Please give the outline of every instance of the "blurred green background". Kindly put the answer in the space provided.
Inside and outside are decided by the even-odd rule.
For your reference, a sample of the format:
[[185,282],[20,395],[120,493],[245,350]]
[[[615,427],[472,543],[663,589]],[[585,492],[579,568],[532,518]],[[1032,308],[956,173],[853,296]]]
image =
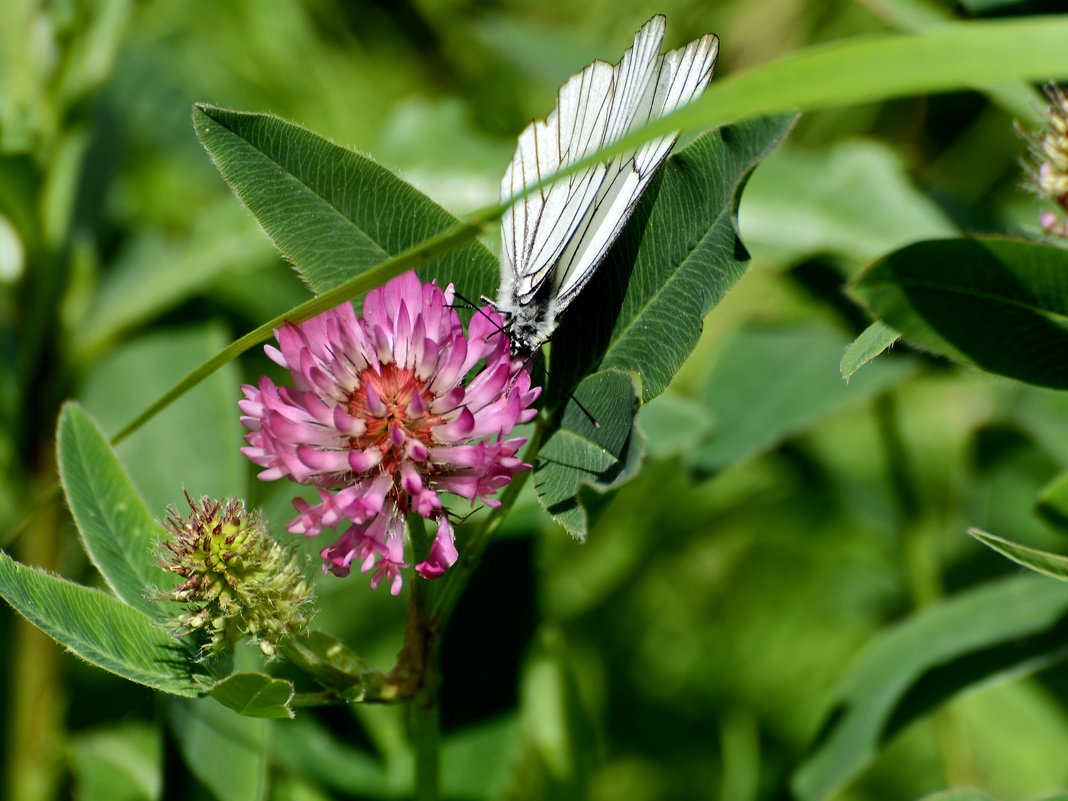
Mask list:
[[[1052,551],[1066,544],[1033,510],[1040,489],[1068,465],[1068,401],[1063,394],[996,379],[899,347],[844,383],[837,362],[869,320],[841,291],[842,284],[871,260],[911,241],[960,233],[1037,234],[1037,203],[1020,189],[1025,144],[1013,129],[1013,117],[975,92],[850,107],[807,116],[747,185],[739,214],[743,239],[754,257],[748,273],[707,320],[701,344],[670,391],[641,411],[649,462],[640,476],[618,493],[584,545],[574,543],[528,497],[488,553],[446,636],[443,657],[444,793],[448,798],[773,799],[790,797],[789,778],[814,745],[834,683],[871,638],[917,611],[1016,568],[963,534],[970,524]],[[717,75],[734,73],[819,42],[911,27],[918,19],[1055,12],[1055,4],[973,0],[960,4],[831,0],[452,2],[4,0],[0,15],[0,546],[17,557],[83,582],[95,582],[65,510],[52,499],[54,422],[62,399],[78,398],[111,434],[226,342],[308,297],[307,292],[223,183],[192,131],[192,102],[276,113],[377,159],[457,215],[492,202],[519,130],[551,109],[558,85],[597,56],[614,62],[649,15],[666,13],[671,48],[712,30],[721,37]],[[18,622],[8,606],[0,607],[2,793],[11,798],[242,798],[249,787],[281,799],[402,797],[409,768],[402,717],[393,707],[305,711],[295,723],[250,721],[209,706],[179,706],[76,661]],[[975,786],[1000,799],[1032,798],[1068,784],[1068,672],[1057,667],[958,698],[901,734],[839,799],[909,799],[949,786]],[[118,449],[157,517],[182,494],[242,495],[263,506],[283,539],[291,488],[259,485],[238,451],[237,385],[273,368],[254,353],[210,380]],[[386,669],[401,645],[405,604],[359,578],[322,577],[313,541],[305,546],[323,608],[316,622]],[[188,734],[227,731],[233,754],[209,734]],[[263,747],[268,765],[247,758]]]

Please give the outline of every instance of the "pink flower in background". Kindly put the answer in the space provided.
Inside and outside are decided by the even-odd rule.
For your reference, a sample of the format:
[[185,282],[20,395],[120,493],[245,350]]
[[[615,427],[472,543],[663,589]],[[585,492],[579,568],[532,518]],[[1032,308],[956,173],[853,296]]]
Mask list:
[[1044,127],[1033,133],[1025,133],[1017,124],[1017,128],[1028,142],[1034,158],[1033,164],[1026,165],[1030,174],[1028,187],[1038,195],[1054,202],[1058,208],[1057,213],[1047,210],[1042,212],[1039,217],[1040,225],[1050,235],[1068,239],[1068,154],[1068,97],[1060,87],[1051,83],[1043,89],[1049,104],[1043,111]]
[[266,346],[267,355],[291,372],[293,387],[278,386],[264,376],[257,387],[243,386],[242,423],[249,429],[243,453],[265,470],[258,475],[263,481],[287,477],[318,488],[320,502],[293,501],[299,513],[286,528],[310,537],[350,522],[338,540],[321,552],[325,568],[344,577],[355,560],[364,572],[373,571],[372,588],[388,579],[393,594],[399,594],[405,562],[404,525],[410,509],[438,524],[429,557],[414,567],[425,579],[442,575],[457,559],[453,530],[438,494],[443,491],[498,506],[492,495],[529,467],[514,456],[526,439],[504,439],[517,424],[529,421],[537,412],[529,407],[539,394],[520,360],[513,361],[497,312],[487,308],[472,316],[467,338],[452,304],[453,290],[422,283],[412,271],[367,294],[361,319],[347,303],[299,325],[287,324],[276,333],[280,347]]

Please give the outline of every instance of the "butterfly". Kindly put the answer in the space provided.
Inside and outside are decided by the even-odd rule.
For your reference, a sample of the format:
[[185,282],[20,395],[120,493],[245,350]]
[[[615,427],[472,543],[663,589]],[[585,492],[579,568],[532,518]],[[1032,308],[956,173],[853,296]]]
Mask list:
[[[651,141],[557,181],[518,200],[502,216],[501,282],[495,306],[502,315],[513,354],[529,358],[548,339],[561,315],[593,275],[634,210],[643,193],[672,148],[678,135],[674,133]],[[709,33],[682,48],[660,55],[666,19],[657,14],[636,33],[633,44],[615,66],[599,59],[571,78],[559,89],[557,105],[544,121],[534,121],[519,135],[517,149],[501,180],[501,199],[511,198],[560,169],[572,165],[645,124],[691,102],[701,94],[711,78],[718,51],[718,37]]]

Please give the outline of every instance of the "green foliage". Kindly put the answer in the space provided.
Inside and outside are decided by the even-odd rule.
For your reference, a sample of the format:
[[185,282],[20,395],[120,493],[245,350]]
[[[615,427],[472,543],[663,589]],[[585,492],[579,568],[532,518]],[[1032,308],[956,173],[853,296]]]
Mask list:
[[677,113],[671,122],[658,127],[666,129],[700,120],[709,125],[757,110],[795,106],[807,111],[970,86],[998,86],[1012,80],[1041,80],[1068,72],[1068,58],[1057,45],[1068,32],[1068,20],[1056,16],[994,21],[946,23],[929,26],[922,36],[894,35],[836,43],[787,56],[763,68],[735,75],[714,84],[698,103]]
[[87,553],[111,588],[124,602],[155,620],[164,615],[160,604],[151,600],[151,594],[166,592],[163,584],[168,577],[156,566],[163,529],[152,517],[130,482],[117,457],[96,425],[78,405],[68,403],[61,414],[57,439],[58,452],[57,459],[65,493]]
[[237,801],[258,801],[267,797],[267,741],[270,721],[240,715],[209,699],[172,699],[170,706],[171,732],[185,762],[196,777],[216,798]]
[[[244,430],[236,416],[240,377],[232,365],[213,375],[116,448],[153,516],[161,520],[168,506],[186,507],[184,491],[196,500],[205,495],[217,498],[245,495],[248,484],[247,468],[239,451],[234,448]],[[185,373],[216,352],[226,341],[224,330],[217,324],[190,324],[176,328],[164,327],[113,349],[98,362],[79,393],[83,406],[111,436],[143,408],[143,397],[156,397],[170,386],[175,373]]]
[[745,233],[775,247],[781,258],[798,259],[814,253],[832,253],[859,260],[869,261],[917,240],[953,236],[959,232],[941,208],[908,180],[901,163],[901,155],[890,147],[877,141],[848,139],[816,149],[802,148],[789,140],[768,158],[768,168],[754,171],[741,212]]
[[972,528],[967,532],[984,544],[1011,560],[1030,569],[1050,577],[1064,581],[1068,579],[1068,557],[1050,553],[1037,549],[1021,545],[997,536]]
[[[657,186],[646,194],[623,235],[572,307],[554,336],[549,406],[559,405],[561,392],[569,391],[587,408],[585,413],[571,401],[559,430],[552,431],[542,449],[535,480],[541,505],[576,538],[584,540],[603,495],[632,477],[640,464],[643,448],[631,427],[639,406],[661,394],[696,345],[704,318],[744,272],[748,257],[735,229],[735,210],[748,172],[784,138],[794,120],[788,117],[762,118],[710,132],[669,158]],[[638,381],[633,400],[624,374],[630,372]],[[599,425],[595,431],[588,423],[587,412]],[[584,497],[580,485],[592,488]]]
[[697,344],[703,319],[742,275],[749,257],[736,230],[735,214],[746,179],[755,166],[778,145],[793,125],[793,117],[757,118],[705,134],[669,157],[656,187],[647,192],[623,235],[566,316],[553,338],[552,379],[565,388],[594,369],[613,368],[638,374],[643,403],[661,394]]
[[291,718],[295,715],[289,705],[294,693],[291,682],[281,679],[275,679],[265,674],[243,672],[232,674],[211,687],[209,695],[223,705],[243,715],[255,718]]
[[92,732],[74,737],[67,747],[68,756],[75,783],[74,796],[82,801],[152,801],[160,796],[161,736],[155,728],[146,724],[133,724],[110,730]]
[[977,681],[999,681],[1049,665],[1050,660],[1065,657],[1059,648],[1051,658],[1050,647],[1061,638],[1068,611],[1068,590],[1037,578],[1021,577],[990,584],[923,611],[890,630],[860,654],[833,694],[819,748],[800,766],[792,786],[802,801],[830,798],[866,767],[887,741],[925,712]]
[[[1068,400],[1064,394],[1065,249],[1035,242],[1039,204],[1018,190],[1023,147],[1011,123],[1034,129],[1042,104],[1030,83],[1068,74],[1068,18],[1000,0],[947,4],[799,0],[785,17],[769,4],[727,0],[722,4],[667,3],[669,47],[714,29],[723,43],[717,74],[704,98],[660,126],[683,137],[604,265],[565,316],[548,349],[541,442],[532,477],[498,532],[445,632],[441,663],[443,798],[811,799],[981,801],[1063,797],[1068,718],[1063,665]],[[491,208],[518,130],[551,109],[559,83],[596,57],[614,60],[646,14],[611,2],[456,6],[438,1],[350,8],[336,0],[184,4],[0,2],[0,513],[0,637],[5,798],[152,799],[411,798],[414,755],[403,708],[380,704],[389,666],[405,643],[405,605],[358,577],[317,576],[318,630],[266,663],[257,652],[205,664],[161,626],[153,548],[164,508],[191,496],[243,497],[316,566],[325,540],[288,539],[292,487],[259,482],[239,452],[238,385],[278,371],[257,349],[226,366],[113,449],[106,438],[246,330],[255,345],[307,298],[364,275],[362,290],[411,265],[476,302],[497,286],[496,233]],[[460,555],[488,512],[456,508]],[[40,648],[22,629],[29,620],[81,659]],[[171,694],[148,710],[152,690]]]
[[1036,509],[1041,516],[1052,525],[1062,530],[1068,529],[1068,472],[1059,475],[1044,488],[1037,502]]
[[[338,146],[305,129],[269,115],[237,112],[198,104],[193,115],[197,133],[224,177],[285,255],[317,294],[356,276],[368,268],[417,245],[455,225],[458,220],[372,159]],[[453,282],[473,299],[490,292],[496,272],[494,258],[482,244],[475,243],[453,252],[422,274],[425,281],[436,277],[442,285]]]
[[192,696],[199,692],[187,650],[153,619],[103,592],[85,587],[18,563],[5,554],[0,554],[0,596],[35,625],[79,656],[96,666],[130,680],[169,693]]
[[860,276],[851,291],[871,308],[874,313],[920,347],[993,372],[1038,385],[1062,389],[1068,388],[1068,364],[1060,356],[1068,345],[1068,334],[1062,318],[1068,317],[1068,251],[1046,245],[1005,239],[958,239],[917,243],[885,257]]
[[297,777],[316,786],[355,796],[386,797],[394,794],[387,769],[375,755],[340,740],[310,715],[303,714],[282,726],[274,726],[271,732],[270,749],[270,761],[291,776]]
[[590,523],[590,505],[597,506],[596,498],[589,494],[583,498],[583,488],[601,495],[632,477],[639,466],[644,443],[641,433],[633,424],[633,416],[640,402],[633,379],[621,371],[609,369],[589,375],[576,387],[573,401],[567,406],[560,426],[539,452],[539,463],[535,466],[534,479],[539,501],[548,513],[578,539],[585,539]]
[[900,333],[881,320],[877,320],[868,327],[847,349],[840,363],[840,370],[843,377],[848,381],[856,371],[893,345],[900,337]]
[[710,438],[688,454],[687,461],[693,468],[708,473],[715,472],[762,451],[832,415],[886,391],[916,371],[916,364],[909,360],[879,362],[847,384],[833,367],[845,343],[840,335],[822,325],[742,328],[724,344],[718,358],[713,362],[700,393],[712,418],[720,424]]

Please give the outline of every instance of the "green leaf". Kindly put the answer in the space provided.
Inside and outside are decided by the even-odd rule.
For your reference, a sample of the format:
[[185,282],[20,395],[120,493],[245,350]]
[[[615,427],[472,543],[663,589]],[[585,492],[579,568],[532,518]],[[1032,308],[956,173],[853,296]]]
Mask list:
[[742,188],[751,170],[778,145],[795,121],[793,116],[752,119],[706,133],[670,157],[597,272],[569,309],[553,337],[549,406],[555,405],[579,378],[595,370],[612,368],[640,374],[643,403],[660,394],[693,350],[702,330],[702,320],[742,275],[749,258],[736,229],[736,211]]
[[448,798],[496,798],[505,796],[513,779],[515,753],[521,742],[521,734],[518,717],[513,713],[466,727],[445,737],[441,752],[441,776],[442,796]]
[[186,650],[163,628],[146,615],[103,592],[85,587],[16,562],[0,552],[0,595],[31,622],[62,645],[92,664],[130,680],[169,693],[185,696],[196,696],[202,692],[194,676],[195,664]]
[[687,463],[701,472],[711,473],[772,447],[788,437],[801,432],[838,411],[874,397],[916,372],[917,365],[910,360],[889,359],[876,363],[846,385],[837,368],[847,338],[824,325],[743,327],[723,343],[721,352],[708,373],[706,384],[698,393],[719,425],[710,440],[688,454]]
[[840,363],[840,370],[842,377],[848,381],[857,370],[893,345],[901,334],[881,320],[877,320],[861,333],[847,349]]
[[142,232],[133,238],[104,273],[89,312],[79,323],[79,335],[73,344],[78,356],[89,359],[127,330],[159,316],[202,292],[216,280],[240,286],[248,281],[250,266],[277,261],[276,254],[243,210],[227,196],[200,211],[191,234],[180,242],[156,232]]
[[261,801],[267,797],[267,746],[270,721],[242,716],[210,699],[174,699],[169,708],[171,727],[183,760],[193,774],[221,801]]
[[547,512],[573,536],[582,541],[606,501],[605,494],[630,479],[637,471],[643,451],[644,436],[634,423],[634,414],[639,402],[639,393],[631,375],[615,370],[604,370],[586,377],[575,390],[574,397],[598,423],[596,427],[573,399],[564,410],[561,423],[539,452],[533,478],[539,501]]
[[283,679],[278,679],[262,673],[240,672],[232,674],[214,685],[208,690],[208,694],[225,706],[244,716],[263,718],[293,718],[294,714],[289,705],[295,692],[292,683]]
[[580,799],[588,797],[588,788],[595,765],[594,752],[589,746],[595,735],[573,671],[574,658],[561,631],[554,627],[548,626],[543,628],[528,657],[522,673],[520,685],[520,714],[522,729],[527,746],[537,757],[544,774],[540,797],[556,799]]
[[[550,432],[540,452],[534,483],[542,506],[574,536],[582,540],[608,499],[606,494],[636,474],[643,453],[631,433],[638,407],[661,393],[697,344],[704,317],[743,273],[748,259],[735,227],[735,211],[747,174],[786,136],[794,117],[758,118],[707,133],[671,157],[593,278],[569,309],[553,339],[548,407],[557,407],[570,392],[578,396],[602,429],[596,433],[583,413],[572,405],[563,417],[564,427]],[[601,393],[606,387],[590,381],[593,375],[605,375],[616,374],[610,379],[622,394],[596,412],[585,400],[581,387]],[[637,403],[631,403],[628,373],[639,376]],[[620,420],[610,420],[605,414],[620,414]]]
[[147,598],[172,578],[155,565],[162,528],[152,517],[101,431],[81,407],[74,403],[67,403],[61,412],[57,434],[58,463],[62,484],[85,550],[109,586],[123,601],[154,619],[165,618],[167,611],[160,603]]
[[129,724],[114,729],[96,730],[70,735],[66,746],[74,787],[73,796],[80,801],[155,801],[160,797],[162,770],[161,734],[156,727],[143,724]]
[[975,528],[969,528],[968,534],[1009,559],[1021,565],[1044,575],[1064,581],[1068,581],[1068,557],[1043,551],[1019,544],[985,532]]
[[1050,524],[1062,531],[1068,531],[1068,470],[1061,473],[1042,489],[1036,507],[1037,513]]
[[946,790],[923,796],[919,801],[996,801],[994,798],[978,791],[970,790]]
[[[207,105],[194,106],[194,128],[221,173],[281,251],[295,266],[318,294],[380,262],[422,242],[456,224],[457,219],[375,161],[337,145],[301,127],[271,115],[231,111]],[[440,284],[454,283],[473,301],[493,291],[498,273],[497,259],[478,241],[459,248],[419,272],[424,280],[438,278]]]
[[935,606],[924,609],[891,628],[865,648],[834,689],[819,744],[795,774],[791,785],[799,801],[818,801],[834,796],[869,766],[882,748],[901,730],[954,695],[970,687],[984,685],[1034,671],[1068,656],[1064,643],[1065,617],[1068,613],[1068,588],[1036,576],[1015,576],[1008,579],[987,583]]
[[1062,358],[1068,347],[1068,251],[1052,246],[1007,239],[951,239],[917,243],[887,256],[862,274],[850,290],[878,316],[919,347],[980,368],[1026,382],[1059,389],[1068,388],[1068,360]]
[[[1061,44],[1068,39],[1068,19],[1061,15],[1035,16],[999,20],[948,22],[932,26],[923,33],[857,37],[815,45],[760,68],[742,71],[714,80],[701,99],[639,132],[635,139],[674,130],[709,126],[771,110],[794,108],[808,111],[938,92],[1002,86],[1013,81],[1041,81],[1068,74],[1068,54]],[[624,150],[630,142],[620,143]]]

